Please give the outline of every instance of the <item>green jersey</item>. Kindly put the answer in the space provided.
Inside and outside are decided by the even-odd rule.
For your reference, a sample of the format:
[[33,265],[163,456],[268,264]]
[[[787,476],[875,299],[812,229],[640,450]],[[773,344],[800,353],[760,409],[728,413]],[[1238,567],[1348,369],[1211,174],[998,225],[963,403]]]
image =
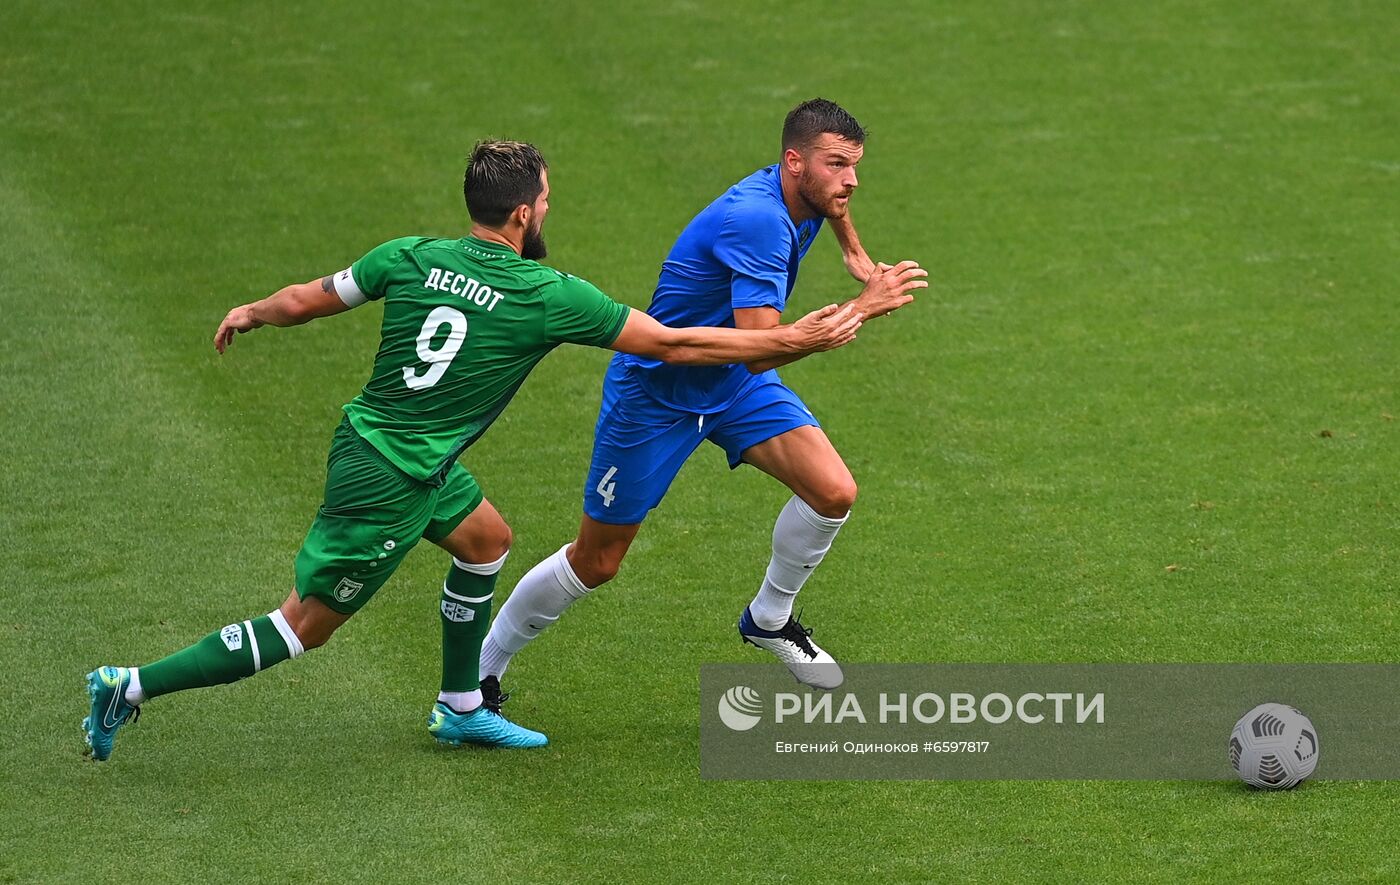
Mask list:
[[337,294],[351,307],[369,300],[384,300],[381,340],[370,380],[344,410],[355,430],[399,469],[416,479],[437,485],[460,454],[494,422],[534,366],[555,346],[566,342],[606,347],[614,341],[626,321],[629,307],[613,301],[588,282],[521,257],[506,246],[470,237],[455,240],[413,237],[387,241],[334,277]]

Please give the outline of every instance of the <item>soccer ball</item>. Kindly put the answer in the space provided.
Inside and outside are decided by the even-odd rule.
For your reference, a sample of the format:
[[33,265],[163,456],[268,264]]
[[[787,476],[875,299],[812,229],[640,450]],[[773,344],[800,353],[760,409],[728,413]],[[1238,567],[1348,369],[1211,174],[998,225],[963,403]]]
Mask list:
[[1306,715],[1294,708],[1283,704],[1265,703],[1250,710],[1235,725],[1229,741],[1228,750],[1231,764],[1243,781],[1256,788],[1275,790],[1292,788],[1312,774],[1318,762],[1319,746],[1316,729]]

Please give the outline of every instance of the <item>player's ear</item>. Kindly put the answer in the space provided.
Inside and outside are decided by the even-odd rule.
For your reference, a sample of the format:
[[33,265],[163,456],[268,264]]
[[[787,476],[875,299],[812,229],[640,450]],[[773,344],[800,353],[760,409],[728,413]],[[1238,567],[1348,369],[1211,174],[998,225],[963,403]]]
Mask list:
[[801,174],[805,163],[805,159],[800,151],[794,148],[788,148],[784,150],[782,165],[784,169],[794,174]]
[[510,220],[516,222],[523,228],[528,229],[531,215],[533,209],[530,205],[522,203],[513,210]]

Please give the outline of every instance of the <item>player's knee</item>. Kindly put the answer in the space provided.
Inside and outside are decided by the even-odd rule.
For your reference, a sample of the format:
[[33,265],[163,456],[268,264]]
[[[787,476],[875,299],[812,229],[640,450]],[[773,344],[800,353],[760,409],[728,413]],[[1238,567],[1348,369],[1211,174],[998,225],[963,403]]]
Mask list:
[[569,563],[579,580],[588,588],[595,588],[614,579],[620,568],[622,556],[606,551],[579,551],[576,556],[572,551],[569,557]]
[[326,645],[343,620],[319,617],[311,613],[306,615],[294,621],[288,617],[288,624],[306,651]]
[[593,589],[611,581],[618,574],[620,563],[599,560],[593,560],[574,566],[575,574],[586,587]]
[[313,594],[301,599],[294,590],[287,600],[280,608],[283,617],[306,651],[326,644],[337,629],[349,619],[350,615],[335,611]]
[[315,649],[325,645],[333,634],[334,630],[328,630],[308,629],[304,627],[303,629],[293,629],[305,650]]
[[452,539],[445,546],[453,555],[470,562],[481,563],[494,562],[507,554],[513,544],[513,531],[503,519],[497,518],[477,527],[470,535],[458,541]]
[[497,528],[486,541],[487,550],[485,551],[490,557],[490,561],[494,561],[506,555],[509,551],[513,543],[513,532],[508,524],[501,520]]
[[819,514],[830,519],[839,519],[849,513],[857,497],[858,488],[853,478],[848,476],[841,480],[829,483],[820,488],[813,496],[814,500],[809,500],[808,504]]

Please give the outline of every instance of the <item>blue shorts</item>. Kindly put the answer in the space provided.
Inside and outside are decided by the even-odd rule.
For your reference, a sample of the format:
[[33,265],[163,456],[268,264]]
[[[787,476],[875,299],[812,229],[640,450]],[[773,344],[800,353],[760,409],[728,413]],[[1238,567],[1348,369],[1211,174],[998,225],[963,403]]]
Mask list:
[[584,513],[598,522],[621,525],[641,524],[647,512],[658,505],[687,458],[707,439],[725,449],[731,469],[740,465],[744,450],[793,429],[820,425],[799,397],[772,374],[757,377],[726,410],[705,415],[674,409],[648,395],[626,366],[613,363],[607,372],[589,472],[584,491]]

